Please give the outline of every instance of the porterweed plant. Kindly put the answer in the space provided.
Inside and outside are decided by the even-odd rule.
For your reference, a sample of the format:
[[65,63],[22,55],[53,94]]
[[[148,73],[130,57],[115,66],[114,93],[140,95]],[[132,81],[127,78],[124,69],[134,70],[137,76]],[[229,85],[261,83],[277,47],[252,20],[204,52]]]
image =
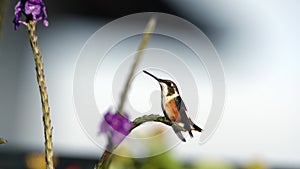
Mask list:
[[42,107],[44,132],[45,142],[45,151],[46,169],[54,169],[53,158],[53,151],[52,134],[52,130],[50,112],[50,107],[48,101],[48,96],[45,76],[44,71],[44,66],[40,49],[38,43],[38,37],[36,34],[36,24],[41,21],[45,24],[43,25],[48,26],[47,16],[45,4],[42,0],[21,0],[16,3],[15,9],[15,17],[13,21],[14,25],[14,29],[17,30],[20,25],[25,25],[28,31],[28,35],[34,58],[36,74],[37,81],[39,88],[40,96]]
[[[178,131],[187,131],[184,127],[166,117],[154,114],[146,115],[137,118],[132,121],[129,120],[130,112],[123,110],[129,90],[130,90],[131,83],[137,67],[142,58],[143,53],[151,37],[156,25],[156,18],[152,16],[145,28],[145,30],[133,62],[122,93],[121,92],[120,103],[117,107],[117,111],[108,110],[104,115],[104,117],[100,125],[99,133],[105,135],[108,141],[107,142],[106,148],[95,167],[95,169],[108,169],[114,155],[114,151],[120,144],[130,133],[130,132],[144,123],[149,122],[159,122],[172,127]],[[44,66],[40,49],[38,43],[38,37],[36,33],[36,26],[41,20],[46,28],[49,24],[47,17],[46,6],[42,0],[19,0],[15,7],[15,17],[13,21],[15,31],[24,25],[27,28],[29,40],[34,58],[37,82],[39,87],[40,99],[42,105],[42,109],[45,143],[45,153],[46,169],[54,169],[53,158],[52,127],[51,125],[50,108],[48,101],[48,96],[44,71]],[[1,139],[0,144],[5,143],[6,139]]]

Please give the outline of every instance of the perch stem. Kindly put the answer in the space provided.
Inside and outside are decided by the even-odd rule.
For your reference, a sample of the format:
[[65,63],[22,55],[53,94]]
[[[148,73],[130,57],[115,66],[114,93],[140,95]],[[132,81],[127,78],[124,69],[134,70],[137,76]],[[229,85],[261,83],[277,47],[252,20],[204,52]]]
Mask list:
[[[183,127],[182,127],[176,123],[173,122],[167,119],[163,116],[151,114],[152,115],[145,115],[141,117],[136,118],[133,122],[133,125],[130,131],[131,131],[144,123],[149,122],[158,122],[174,127],[179,130],[181,131],[185,131],[187,130]],[[112,159],[110,158],[114,155],[110,152],[111,151],[105,150],[98,163],[95,167],[95,169],[107,169]],[[118,145],[114,147],[116,148]]]

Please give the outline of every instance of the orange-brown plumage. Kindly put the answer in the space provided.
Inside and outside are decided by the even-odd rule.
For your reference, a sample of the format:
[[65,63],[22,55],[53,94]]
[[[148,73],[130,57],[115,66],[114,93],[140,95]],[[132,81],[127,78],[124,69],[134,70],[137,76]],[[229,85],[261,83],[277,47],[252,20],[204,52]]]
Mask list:
[[[181,119],[180,112],[179,112],[177,107],[176,104],[175,100],[171,100],[166,103],[165,104],[166,111],[168,116],[171,121],[181,122]],[[170,113],[171,112],[173,113]]]

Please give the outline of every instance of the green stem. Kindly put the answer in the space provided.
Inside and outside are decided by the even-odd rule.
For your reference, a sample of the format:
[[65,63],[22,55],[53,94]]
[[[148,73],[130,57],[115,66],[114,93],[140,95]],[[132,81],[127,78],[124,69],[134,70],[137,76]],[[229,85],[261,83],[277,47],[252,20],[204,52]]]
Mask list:
[[105,150],[98,163],[94,168],[95,169],[108,169],[109,165],[110,165],[113,154],[107,150]]
[[131,68],[131,70],[126,82],[126,84],[123,92],[122,92],[120,105],[119,105],[118,109],[118,113],[122,114],[124,104],[127,97],[128,91],[129,91],[132,79],[133,76],[136,70],[137,66],[141,59],[141,57],[148,42],[154,29],[156,24],[156,20],[155,18],[151,18],[148,23],[145,29],[143,37],[136,54],[134,63],[133,64]]
[[[131,131],[144,123],[149,122],[158,122],[174,127],[180,131],[186,131],[186,129],[178,124],[171,121],[167,119],[163,116],[151,114],[152,115],[145,115],[141,117],[136,118],[133,122],[133,125],[130,131]],[[113,156],[112,152],[105,150],[98,163],[95,167],[95,169],[108,169],[109,165],[111,161],[112,156]],[[114,147],[115,149],[118,145]]]
[[36,24],[37,23],[33,21],[29,21],[27,25],[29,36],[31,46],[34,54],[34,58],[36,69],[37,82],[38,82],[41,100],[42,105],[43,119],[44,130],[45,142],[45,152],[46,168],[49,169],[54,169],[53,160],[53,152],[52,135],[52,131],[50,113],[50,109],[48,101],[48,97],[46,84],[44,72],[44,68],[42,58],[39,47],[37,42],[38,38],[35,33]]
[[141,117],[136,118],[133,122],[134,125],[133,126],[131,129],[132,130],[144,123],[147,122],[159,122],[173,127],[179,130],[180,131],[186,131],[186,129],[178,124],[179,123],[175,123],[169,120],[163,116],[151,114],[152,115],[145,115]]
[[[122,114],[123,109],[125,101],[127,97],[128,91],[129,91],[132,79],[133,76],[136,70],[137,66],[141,59],[141,57],[145,48],[146,47],[149,40],[154,29],[156,24],[156,20],[155,18],[151,18],[148,23],[145,29],[143,37],[138,49],[135,58],[135,60],[131,68],[130,73],[127,79],[124,89],[123,93],[122,91],[121,100],[118,109],[118,113]],[[95,167],[95,168],[100,169],[107,169],[109,166],[111,161],[111,157],[113,156],[112,152],[107,151],[109,150],[113,151],[113,148],[107,148],[108,150],[105,151],[101,157],[98,163]],[[109,147],[110,143],[108,143],[108,147]],[[118,146],[114,146],[115,149]]]

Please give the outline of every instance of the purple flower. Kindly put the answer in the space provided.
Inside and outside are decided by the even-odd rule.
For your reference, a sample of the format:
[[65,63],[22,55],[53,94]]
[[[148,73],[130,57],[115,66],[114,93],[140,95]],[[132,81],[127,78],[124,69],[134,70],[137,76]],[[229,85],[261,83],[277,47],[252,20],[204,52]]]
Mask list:
[[120,144],[123,139],[129,134],[133,124],[128,118],[128,116],[124,116],[118,113],[112,113],[109,111],[104,115],[104,119],[101,123],[100,129],[100,133],[104,133],[108,134],[113,144],[116,145]]
[[[37,22],[43,20],[44,25],[47,26],[49,24],[47,20],[46,21],[47,17],[46,8],[42,0],[19,0],[15,7],[15,17],[13,21],[15,30],[22,24],[26,25],[26,23],[30,20],[36,21]],[[26,18],[25,22],[21,20],[22,13],[23,14],[24,14]]]

